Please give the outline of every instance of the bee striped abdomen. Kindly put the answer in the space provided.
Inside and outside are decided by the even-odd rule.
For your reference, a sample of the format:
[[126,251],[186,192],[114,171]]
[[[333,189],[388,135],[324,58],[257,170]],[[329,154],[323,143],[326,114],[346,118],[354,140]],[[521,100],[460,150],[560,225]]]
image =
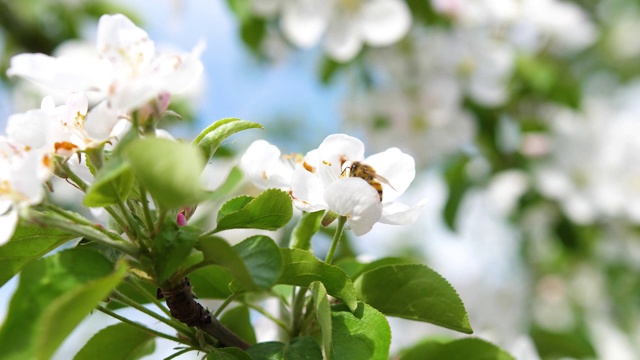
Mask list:
[[343,176],[348,169],[348,177],[358,177],[364,180],[378,192],[380,201],[382,201],[383,197],[383,190],[381,181],[389,183],[384,178],[376,174],[375,170],[371,166],[357,162],[353,162],[350,167],[343,172]]

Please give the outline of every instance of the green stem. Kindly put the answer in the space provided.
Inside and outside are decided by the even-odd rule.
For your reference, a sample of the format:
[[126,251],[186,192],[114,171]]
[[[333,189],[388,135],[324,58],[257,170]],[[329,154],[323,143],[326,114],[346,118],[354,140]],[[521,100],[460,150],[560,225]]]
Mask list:
[[197,349],[191,348],[186,348],[163,359],[164,360],[170,360],[176,358],[181,355],[191,351],[197,351]]
[[217,232],[217,228],[213,228],[215,229],[212,229],[203,233],[200,237],[205,237],[210,236],[216,233]]
[[238,296],[242,294],[243,294],[243,292],[239,292],[231,295],[227,297],[224,301],[218,308],[213,315],[214,318],[217,318],[226,307]]
[[58,159],[56,162],[59,166],[65,173],[68,179],[72,181],[75,185],[79,187],[81,191],[86,192],[88,188],[88,184],[73,172],[70,168],[67,161],[62,161]]
[[139,234],[136,225],[134,224],[128,211],[121,200],[122,199],[118,199],[116,206],[119,211],[123,216],[126,223],[126,227],[124,227],[125,232],[127,233],[130,238],[135,239],[139,239]]
[[143,214],[145,222],[149,232],[153,231],[153,221],[148,202],[147,193],[145,188],[141,185],[140,184],[139,188],[141,200],[143,208]]
[[299,288],[297,293],[293,302],[292,321],[293,323],[291,337],[294,338],[300,334],[302,322],[302,309],[304,308],[304,304],[306,299],[307,288]]
[[287,334],[291,332],[291,328],[289,326],[279,319],[275,317],[268,312],[263,308],[254,304],[248,303],[244,303],[246,306],[257,311],[283,329]]
[[103,307],[103,306],[98,305],[97,310],[102,312],[123,322],[133,326],[147,333],[163,338],[174,341],[180,343],[184,343],[182,340],[176,337],[159,332],[151,329],[136,322],[130,320],[124,317],[119,315],[114,312]]
[[104,207],[104,208],[119,226],[124,230],[126,230],[126,224],[125,222],[119,214],[110,206],[109,206]]
[[212,263],[204,261],[199,262],[191,266],[184,270],[180,273],[181,277],[183,277],[187,276],[191,273],[201,268],[211,265],[213,265]]
[[38,223],[68,231],[76,235],[81,236],[94,241],[99,242],[111,247],[119,250],[135,258],[139,257],[138,250],[130,244],[123,241],[115,241],[96,228],[95,225],[90,226],[63,218],[59,218],[55,216],[48,216],[44,214],[32,212],[32,218]]
[[114,290],[110,297],[119,302],[123,304],[131,307],[157,320],[162,322],[171,327],[185,334],[189,335],[193,335],[192,331],[187,327],[181,324],[169,319],[167,319],[152,311],[148,309],[134,301],[128,298],[124,295]]
[[315,317],[315,311],[311,311],[307,313],[306,313],[304,318],[300,327],[301,335],[306,330]]
[[139,283],[136,279],[132,278],[127,278],[128,282],[139,292],[146,298],[151,302],[157,306],[163,313],[169,317],[171,317],[170,311],[157,299],[157,297],[150,293],[142,286]]
[[338,218],[338,222],[335,234],[334,235],[331,246],[327,255],[325,259],[325,263],[330,264],[332,262],[335,250],[336,250],[337,246],[340,241],[347,218],[345,216],[341,216]]
[[158,217],[155,226],[154,230],[154,234],[158,232],[164,225],[165,219],[167,215],[167,210],[165,210],[165,209],[161,207],[156,209],[158,209]]
[[99,226],[92,222],[88,219],[77,213],[65,210],[56,206],[52,204],[45,204],[45,208],[71,221],[82,225],[91,227],[107,236],[112,239],[118,241],[125,241],[120,236],[108,230],[101,226]]

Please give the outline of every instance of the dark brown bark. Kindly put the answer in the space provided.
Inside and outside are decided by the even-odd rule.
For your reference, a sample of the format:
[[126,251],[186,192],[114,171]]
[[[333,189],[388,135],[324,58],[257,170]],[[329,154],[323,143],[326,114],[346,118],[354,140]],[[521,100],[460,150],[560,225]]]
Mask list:
[[211,315],[209,311],[200,304],[195,301],[189,280],[185,277],[181,282],[171,289],[160,289],[160,294],[164,297],[173,317],[189,326],[197,327],[211,335],[218,340],[222,347],[236,347],[245,350],[251,346],[227,328]]

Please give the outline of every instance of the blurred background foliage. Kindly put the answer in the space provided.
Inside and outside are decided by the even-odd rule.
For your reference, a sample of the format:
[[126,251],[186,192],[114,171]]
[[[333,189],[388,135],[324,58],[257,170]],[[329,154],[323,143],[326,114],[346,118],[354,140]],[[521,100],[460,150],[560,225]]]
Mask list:
[[[236,34],[253,60],[245,65],[268,72],[306,52],[305,61],[314,61],[316,83],[345,89],[340,106],[340,129],[364,136],[370,154],[396,145],[417,158],[419,186],[413,191],[432,195],[434,211],[426,210],[420,222],[408,230],[381,228],[362,239],[352,239],[343,256],[353,252],[376,256],[375,245],[399,255],[420,256],[454,283],[470,309],[472,323],[481,335],[526,358],[640,359],[640,36],[640,0],[577,1],[533,0],[402,0],[410,15],[410,26],[401,38],[386,46],[364,46],[351,57],[336,59],[322,42],[327,34],[300,48],[295,34],[313,30],[283,25],[313,20],[313,3],[300,0],[227,0],[228,15],[236,21]],[[20,1],[0,0],[3,82],[10,57],[21,52],[53,53],[66,41],[86,36],[83,28],[104,13],[123,12],[138,24],[149,19],[137,11],[109,1],[55,0]],[[267,129],[271,138],[288,144],[298,141],[298,149],[312,148],[309,141],[327,134],[312,135],[320,124],[305,122],[303,105],[288,114],[279,114]],[[333,14],[337,19],[350,14],[346,6],[365,2],[327,1],[340,11]],[[207,117],[193,109],[197,105],[186,101],[177,113]],[[198,0],[182,0],[170,6],[198,6]],[[436,329],[420,328],[415,337],[435,333]],[[306,11],[291,9],[297,3],[306,3]],[[296,97],[283,87],[281,97]],[[6,83],[19,93],[21,84]]]

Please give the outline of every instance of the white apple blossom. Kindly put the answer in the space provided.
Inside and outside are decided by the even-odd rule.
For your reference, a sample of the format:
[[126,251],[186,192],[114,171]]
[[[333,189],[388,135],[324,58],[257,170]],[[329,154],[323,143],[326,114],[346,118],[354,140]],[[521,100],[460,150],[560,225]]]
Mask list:
[[27,145],[12,143],[6,136],[0,136],[0,245],[6,243],[12,236],[18,221],[21,212],[29,206],[39,203],[43,197],[43,184],[51,176],[51,160],[47,153],[37,149],[31,148]]
[[343,62],[353,59],[360,51],[365,43],[370,46],[388,46],[398,41],[406,35],[411,25],[411,14],[405,2],[400,0],[329,0],[325,1],[303,0],[254,0],[254,10],[264,15],[273,15],[279,10],[281,14],[280,25],[285,37],[298,47],[306,48],[314,46],[321,40],[326,51],[334,59]]
[[623,219],[640,224],[640,171],[634,164],[640,163],[640,142],[637,135],[640,131],[640,108],[637,104],[637,99],[640,94],[640,84],[634,84],[615,93],[604,96],[587,95],[580,112],[566,109],[556,109],[549,112],[552,133],[550,154],[535,170],[537,188],[545,195],[556,200],[570,219],[577,223],[588,224],[603,219]]
[[122,14],[102,16],[99,21],[97,33],[97,54],[95,58],[82,54],[54,57],[42,54],[21,54],[12,58],[8,75],[21,77],[55,90],[68,93],[82,91],[90,92],[100,100],[108,100],[107,106],[114,112],[135,110],[164,93],[179,93],[187,90],[198,81],[203,69],[199,57],[203,46],[198,46],[190,53],[179,54],[167,53],[157,53],[154,45],[145,31],[138,27]]
[[296,155],[288,155],[282,156],[280,149],[264,140],[256,140],[247,148],[240,161],[240,167],[254,185],[262,189],[273,188],[278,188],[289,192],[291,185],[291,180],[296,163],[301,165],[302,156]]
[[547,47],[557,53],[565,53],[580,50],[592,44],[597,36],[597,31],[587,14],[580,6],[569,1],[547,0],[431,0],[434,10],[452,18],[458,26],[475,31],[488,31],[497,37],[506,38],[508,42],[522,50],[530,52],[536,52]]
[[360,128],[363,123],[370,125],[365,127],[365,136],[375,151],[381,151],[400,142],[415,155],[416,162],[421,166],[441,160],[445,156],[457,152],[464,146],[471,143],[475,134],[475,126],[471,114],[460,107],[457,93],[459,88],[454,81],[436,78],[423,86],[417,93],[410,95],[387,89],[373,90],[361,97],[352,99],[344,103],[345,117],[354,128]]
[[[315,211],[325,209],[347,217],[347,221],[356,236],[368,233],[376,222],[391,224],[408,224],[414,222],[426,202],[420,201],[414,208],[394,201],[406,190],[415,177],[415,163],[412,157],[396,148],[391,148],[383,152],[364,158],[364,144],[356,138],[343,134],[335,134],[327,137],[316,150],[309,152],[304,159],[305,166],[294,170],[291,187],[291,193],[295,206],[304,211]],[[377,189],[360,177],[345,177],[345,169],[355,162],[360,162],[371,167],[380,178],[378,182],[382,188],[382,199]]]
[[96,146],[110,139],[114,135],[114,130],[119,120],[118,116],[107,107],[105,101],[99,104],[89,111],[87,97],[82,93],[77,93],[69,96],[65,104],[56,106],[52,97],[45,97],[42,102],[41,108],[9,116],[6,132],[9,138],[21,144],[34,148],[42,149],[48,153],[67,157],[81,150]]

